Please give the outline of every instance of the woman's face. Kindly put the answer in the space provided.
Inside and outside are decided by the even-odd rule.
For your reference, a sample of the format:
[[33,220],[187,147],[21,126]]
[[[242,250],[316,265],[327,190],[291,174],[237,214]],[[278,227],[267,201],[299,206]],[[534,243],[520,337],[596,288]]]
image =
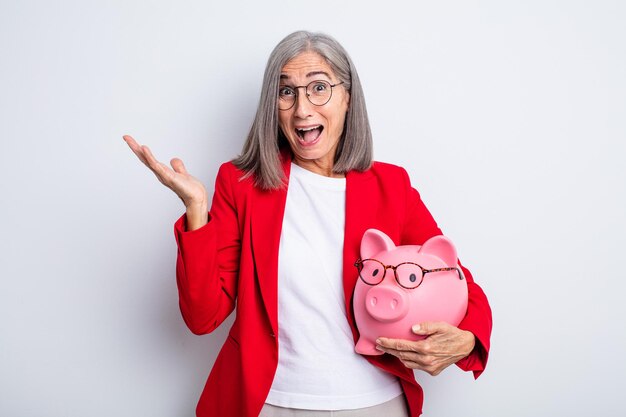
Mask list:
[[349,102],[349,94],[341,84],[332,88],[332,95],[330,99],[325,105],[319,106],[312,104],[306,96],[304,88],[293,88],[300,86],[306,86],[313,81],[323,80],[333,85],[339,83],[329,64],[318,54],[314,52],[304,52],[291,60],[282,68],[280,84],[281,88],[290,87],[295,90],[297,96],[292,108],[285,110],[279,110],[279,126],[290,145],[294,155],[293,162],[304,168],[322,175],[333,176],[332,170],[336,151],[343,129]]

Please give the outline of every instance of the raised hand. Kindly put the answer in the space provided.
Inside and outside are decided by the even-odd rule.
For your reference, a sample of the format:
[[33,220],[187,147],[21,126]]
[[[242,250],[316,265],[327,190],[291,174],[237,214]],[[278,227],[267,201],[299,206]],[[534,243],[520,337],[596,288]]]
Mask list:
[[161,183],[172,190],[183,202],[186,208],[187,214],[187,230],[194,230],[205,225],[208,221],[208,197],[206,189],[200,181],[188,173],[182,160],[174,157],[170,162],[171,168],[165,164],[157,160],[147,146],[138,144],[130,135],[124,135],[123,139],[142,163],[150,169]]

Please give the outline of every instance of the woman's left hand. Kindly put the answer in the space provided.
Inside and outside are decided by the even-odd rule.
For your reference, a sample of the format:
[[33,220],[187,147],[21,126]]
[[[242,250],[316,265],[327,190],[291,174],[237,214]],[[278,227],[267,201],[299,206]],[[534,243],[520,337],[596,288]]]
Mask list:
[[427,336],[422,340],[414,341],[398,339],[392,339],[379,337],[376,348],[399,358],[405,366],[409,368],[422,370],[434,376],[439,374],[447,367],[468,356],[475,347],[475,336],[470,332],[462,330],[445,322],[426,322],[413,326],[413,330],[416,335]]

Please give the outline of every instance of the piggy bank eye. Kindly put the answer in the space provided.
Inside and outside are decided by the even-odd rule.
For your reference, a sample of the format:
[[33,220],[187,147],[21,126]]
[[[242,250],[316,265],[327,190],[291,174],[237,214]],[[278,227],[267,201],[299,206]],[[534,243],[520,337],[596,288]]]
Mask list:
[[405,288],[410,289],[418,287],[421,283],[423,279],[423,272],[422,268],[418,265],[410,263],[405,263],[397,266],[396,271],[397,280],[400,285]]
[[371,259],[367,260],[363,260],[361,266],[359,273],[362,280],[366,283],[370,285],[377,285],[383,280],[385,273],[384,274],[385,269],[383,264],[376,260]]

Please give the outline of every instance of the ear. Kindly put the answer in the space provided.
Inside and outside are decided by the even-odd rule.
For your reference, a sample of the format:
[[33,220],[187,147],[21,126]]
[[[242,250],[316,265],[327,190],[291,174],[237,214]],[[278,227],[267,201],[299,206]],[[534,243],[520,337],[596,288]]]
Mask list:
[[384,233],[376,229],[367,229],[363,236],[360,247],[361,259],[367,259],[383,251],[390,251],[396,247],[393,241]]
[[442,235],[438,235],[427,240],[418,251],[419,253],[433,255],[439,258],[444,262],[446,266],[451,267],[457,266],[457,251],[451,240]]

